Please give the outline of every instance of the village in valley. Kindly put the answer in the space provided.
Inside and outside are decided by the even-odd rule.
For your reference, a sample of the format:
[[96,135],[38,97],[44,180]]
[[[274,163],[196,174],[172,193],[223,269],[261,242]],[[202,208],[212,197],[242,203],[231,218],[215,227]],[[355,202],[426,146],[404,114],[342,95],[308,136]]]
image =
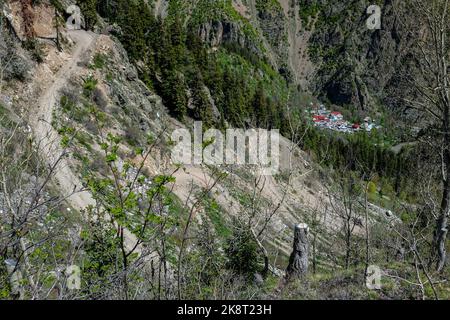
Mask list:
[[382,127],[376,123],[374,119],[373,121],[369,116],[365,118],[363,123],[353,123],[344,119],[343,113],[337,111],[333,111],[328,109],[322,104],[315,105],[311,102],[311,109],[304,112],[308,113],[311,117],[311,119],[315,127],[322,129],[328,129],[334,131],[351,134],[356,132],[365,130],[366,132],[370,132],[375,129],[379,129]]

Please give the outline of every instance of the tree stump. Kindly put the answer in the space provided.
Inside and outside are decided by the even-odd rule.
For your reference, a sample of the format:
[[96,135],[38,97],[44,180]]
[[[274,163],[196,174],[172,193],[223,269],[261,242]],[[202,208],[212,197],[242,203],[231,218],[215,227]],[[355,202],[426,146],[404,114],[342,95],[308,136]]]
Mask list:
[[293,251],[290,257],[289,264],[286,271],[286,279],[288,280],[294,277],[297,278],[301,278],[307,274],[308,268],[308,259],[309,245],[308,236],[309,228],[307,224],[302,223],[295,226],[294,235]]

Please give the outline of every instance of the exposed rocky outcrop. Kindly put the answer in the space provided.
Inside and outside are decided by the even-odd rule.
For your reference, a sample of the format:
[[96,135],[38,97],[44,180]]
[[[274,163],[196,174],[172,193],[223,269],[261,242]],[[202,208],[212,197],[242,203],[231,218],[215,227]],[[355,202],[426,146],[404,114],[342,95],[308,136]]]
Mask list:
[[225,20],[221,21],[212,21],[204,23],[199,26],[198,34],[203,41],[213,47],[217,47],[224,44],[228,44],[237,45],[248,50],[254,54],[262,57],[263,53],[257,42],[252,39],[243,32],[241,25],[237,22]]
[[7,29],[5,27],[4,30],[0,24],[0,29],[3,29],[0,33],[0,61],[8,61],[2,65],[1,74],[4,80],[9,80],[15,78],[24,80],[28,75],[28,73],[33,63],[29,55],[25,50],[21,49],[19,45],[14,41],[13,36],[9,33],[3,31]]
[[310,83],[310,88],[318,95],[326,98],[333,103],[341,105],[351,105],[366,111],[376,110],[380,106],[386,106],[397,113],[403,112],[401,98],[397,98],[398,88],[403,87],[402,95],[411,94],[410,90],[404,90],[403,86],[405,73],[412,61],[411,57],[406,54],[408,48],[414,40],[409,33],[413,20],[408,14],[407,8],[401,1],[393,0],[387,0],[382,3],[382,28],[378,30],[369,30],[365,24],[369,16],[366,12],[368,5],[367,1],[358,1],[350,3],[338,3],[334,1],[302,1],[315,4],[320,8],[316,29],[309,45],[318,67],[317,75]]
[[270,6],[257,6],[258,11],[257,16],[262,34],[267,40],[271,48],[278,58],[280,64],[287,64],[288,56],[288,51],[285,49],[288,47],[287,28],[287,21],[282,8],[279,4],[277,5],[273,4]]
[[245,38],[240,35],[239,28],[235,23],[226,21],[214,21],[209,23],[205,23],[200,26],[199,35],[203,41],[208,43],[212,46],[218,46],[226,41],[233,41],[242,46],[245,46]]
[[300,84],[303,89],[335,104],[347,106],[368,112],[377,111],[382,107],[386,107],[399,115],[404,115],[405,111],[402,96],[411,95],[411,90],[405,83],[404,79],[414,61],[406,53],[414,39],[409,33],[414,19],[408,15],[408,9],[401,0],[385,0],[380,5],[382,12],[382,30],[369,30],[365,24],[368,18],[367,9],[370,3],[363,0],[351,2],[338,2],[327,0],[280,0],[276,1],[256,0],[240,1],[234,0],[233,5],[235,10],[257,30],[260,43],[245,36],[241,22],[229,20],[217,20],[202,24],[199,33],[204,41],[216,47],[223,43],[234,43],[266,57],[279,72],[295,83]]
[[[54,28],[52,23],[47,23],[48,21],[52,22],[54,19],[54,8],[48,3],[44,2],[32,5],[30,4],[25,4],[20,1],[7,1],[3,9],[3,13],[13,30],[15,34],[21,41],[25,41],[29,35],[40,38],[51,38],[56,37]],[[26,23],[25,18],[29,16],[32,22]],[[24,8],[25,5],[29,5],[29,7]]]

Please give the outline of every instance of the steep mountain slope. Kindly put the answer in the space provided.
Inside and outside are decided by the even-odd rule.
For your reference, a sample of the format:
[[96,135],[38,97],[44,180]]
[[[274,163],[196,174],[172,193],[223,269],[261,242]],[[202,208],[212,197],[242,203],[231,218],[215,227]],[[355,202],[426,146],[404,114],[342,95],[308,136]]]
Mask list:
[[[400,1],[385,1],[379,4],[382,9],[382,30],[369,30],[365,24],[370,15],[366,13],[370,3],[366,1],[357,1],[336,3],[329,1],[292,1],[250,0],[248,1],[232,1],[231,5],[243,19],[238,19],[232,14],[226,14],[225,5],[222,16],[210,13],[202,7],[201,1],[191,2],[188,11],[192,16],[192,31],[200,33],[202,39],[214,46],[227,41],[236,41],[253,52],[266,57],[275,69],[290,80],[301,85],[305,90],[309,90],[335,104],[367,111],[381,111],[385,107],[400,115],[405,111],[397,93],[409,94],[403,78],[411,62],[406,53],[414,38],[408,33],[414,20],[407,14],[407,7]],[[231,28],[211,25],[212,21],[219,20],[224,17],[231,22]],[[238,35],[247,28],[256,32],[253,39],[240,39]],[[213,8],[218,8],[216,3]]]
[[[419,268],[406,259],[419,255],[407,247],[410,221],[424,219],[423,214],[409,213],[420,205],[394,189],[392,181],[403,182],[391,173],[402,167],[401,158],[390,158],[382,141],[363,133],[353,138],[321,132],[306,123],[302,107],[314,101],[305,90],[350,109],[358,108],[371,113],[400,107],[389,95],[392,89],[404,90],[399,85],[400,67],[407,57],[401,54],[412,39],[404,40],[394,13],[394,2],[386,1],[386,30],[372,32],[354,27],[365,23],[365,1],[354,1],[334,6],[328,1],[249,0],[76,1],[82,7],[84,30],[70,31],[59,21],[69,18],[62,9],[75,1],[38,1],[29,8],[35,17],[52,17],[47,20],[32,19],[35,35],[23,33],[26,18],[15,2],[5,13],[7,42],[0,38],[0,63],[10,54],[15,68],[5,68],[5,82],[0,82],[0,120],[11,117],[27,126],[28,145],[16,145],[12,150],[31,148],[44,169],[29,181],[44,179],[49,171],[45,197],[32,188],[29,195],[45,203],[58,200],[57,210],[37,221],[23,223],[30,231],[20,241],[33,243],[35,235],[53,219],[72,219],[70,227],[59,227],[67,242],[33,245],[29,256],[14,238],[0,249],[1,258],[27,259],[22,270],[40,285],[26,284],[33,294],[40,291],[58,298],[122,299],[327,297],[358,298],[420,297],[418,288],[400,290],[402,277],[414,282]],[[272,176],[261,175],[259,166],[207,165],[180,165],[171,161],[173,131],[180,129],[192,130],[194,120],[202,120],[205,127],[281,129],[280,171]],[[292,249],[292,229],[301,222],[311,227],[311,286],[283,291],[283,277]],[[45,287],[46,280],[34,276],[40,269],[53,253],[58,264],[68,261],[81,265],[84,289],[78,293]],[[394,275],[382,291],[368,291],[363,283],[369,258]],[[358,172],[359,159],[353,153],[369,158],[372,174]],[[17,190],[0,185],[0,212],[10,212],[3,195]],[[0,283],[8,282],[8,272],[0,262]],[[0,133],[14,132],[0,121]],[[0,236],[7,229],[1,219]],[[65,279],[58,273],[56,283]],[[214,143],[204,141],[202,148]]]
[[399,1],[383,1],[378,4],[382,10],[381,15],[381,30],[369,30],[366,25],[369,15],[367,9],[371,3],[367,1],[356,1],[336,3],[332,1],[246,1],[250,23],[259,30],[269,55],[276,58],[271,60],[281,73],[286,72],[290,73],[294,82],[335,104],[371,112],[382,111],[385,107],[399,117],[406,111],[401,97],[412,93],[406,84],[405,77],[413,61],[407,54],[409,48],[414,41],[414,35],[410,34],[414,20],[407,12],[406,3]]
[[[82,31],[69,31],[61,36],[74,47],[67,46],[60,53],[53,44],[43,42],[42,50],[46,53],[42,62],[32,69],[29,79],[23,84],[12,82],[2,91],[6,98],[13,97],[18,85],[23,85],[23,94],[15,99],[12,107],[28,121],[43,159],[51,167],[57,162],[54,180],[62,195],[67,195],[69,204],[76,210],[83,210],[96,203],[85,188],[83,173],[86,169],[99,173],[105,174],[97,163],[102,161],[99,131],[93,127],[93,118],[89,114],[89,106],[83,94],[89,79],[95,79],[94,102],[106,115],[110,130],[101,134],[118,134],[126,137],[120,146],[121,152],[119,163],[129,162],[138,164],[140,157],[132,150],[141,144],[146,134],[157,136],[163,133],[156,149],[146,158],[144,170],[151,176],[172,172],[177,168],[169,162],[169,138],[172,130],[185,126],[169,117],[156,96],[145,88],[144,84],[138,80],[133,66],[128,62],[123,48],[108,36]],[[294,172],[292,185],[287,184],[282,178],[264,178],[239,170],[229,169],[227,178],[218,182],[211,192],[211,201],[217,202],[229,219],[251,209],[257,197],[257,209],[261,218],[277,208],[277,218],[268,227],[278,229],[264,240],[273,245],[275,251],[282,250],[285,259],[289,253],[290,233],[291,226],[302,219],[302,212],[307,212],[306,207],[321,210],[319,204],[324,202],[323,188],[320,184],[308,186],[304,183],[309,177],[310,167],[303,154],[287,140],[282,140],[282,173]],[[216,173],[207,168],[188,167],[175,173],[173,192],[187,207],[196,201],[191,189],[206,189],[212,182]],[[255,199],[251,199],[254,189],[263,187]],[[67,128],[76,128],[76,134],[73,138]],[[66,150],[68,137],[70,137],[70,148]],[[263,209],[262,205],[268,202],[272,205]],[[36,11],[47,9],[36,7]],[[197,217],[199,221],[205,218]],[[330,219],[330,225],[335,223]]]
[[[67,47],[61,53],[50,43],[44,43],[45,58],[43,62],[37,65],[23,89],[23,94],[14,103],[14,108],[22,113],[29,121],[37,142],[42,150],[42,156],[51,166],[61,154],[69,153],[69,159],[63,158],[58,165],[55,181],[63,195],[78,190],[67,199],[73,208],[80,210],[95,203],[87,191],[78,192],[86,184],[82,173],[87,169],[104,173],[98,163],[102,161],[99,133],[94,127],[93,117],[89,115],[89,105],[83,93],[90,82],[95,80],[94,97],[93,101],[107,117],[110,129],[101,134],[117,134],[125,137],[121,147],[120,163],[130,162],[138,164],[140,158],[132,150],[141,144],[146,133],[157,136],[164,132],[158,147],[145,161],[145,170],[151,175],[173,172],[176,168],[169,162],[168,141],[171,131],[184,125],[169,117],[163,107],[159,105],[159,98],[145,88],[144,84],[138,80],[133,66],[128,62],[123,48],[108,36],[82,31],[74,31],[63,35],[68,43],[74,43],[73,48]],[[261,220],[254,226],[256,230],[273,211],[277,214],[268,226],[270,230],[264,241],[273,246],[274,252],[282,250],[281,268],[289,252],[292,225],[308,218],[307,211],[325,212],[327,205],[325,191],[320,182],[306,182],[312,178],[312,165],[304,154],[288,140],[282,140],[281,173],[276,177],[261,177],[254,173],[239,169],[227,168],[228,177],[218,182],[211,192],[211,201],[215,201],[230,218],[256,208]],[[194,203],[192,188],[207,189],[214,179],[216,173],[208,168],[189,168],[175,172],[174,193],[186,205]],[[64,149],[61,144],[71,135],[67,128],[76,128],[76,134],[71,140],[70,150]],[[13,83],[3,92],[7,96],[13,96],[18,84]],[[332,230],[338,223],[333,216],[323,223]],[[35,10],[48,10],[37,6]],[[215,41],[226,41],[218,37]]]

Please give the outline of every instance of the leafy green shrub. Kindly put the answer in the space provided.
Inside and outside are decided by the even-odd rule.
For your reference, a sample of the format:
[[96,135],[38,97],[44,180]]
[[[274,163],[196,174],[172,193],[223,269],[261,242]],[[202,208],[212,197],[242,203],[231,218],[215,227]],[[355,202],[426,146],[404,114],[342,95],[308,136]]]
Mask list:
[[367,186],[367,192],[370,194],[375,194],[377,192],[377,188],[376,184],[372,181],[370,181]]
[[98,83],[98,79],[97,81],[92,75],[89,75],[88,77],[83,80],[83,89],[84,95],[89,98],[96,87]]
[[75,102],[69,97],[65,95],[63,95],[60,99],[60,105],[64,113],[68,113],[74,110],[76,106]]
[[107,61],[107,57],[105,54],[97,53],[94,57],[92,67],[96,69],[103,69]]

